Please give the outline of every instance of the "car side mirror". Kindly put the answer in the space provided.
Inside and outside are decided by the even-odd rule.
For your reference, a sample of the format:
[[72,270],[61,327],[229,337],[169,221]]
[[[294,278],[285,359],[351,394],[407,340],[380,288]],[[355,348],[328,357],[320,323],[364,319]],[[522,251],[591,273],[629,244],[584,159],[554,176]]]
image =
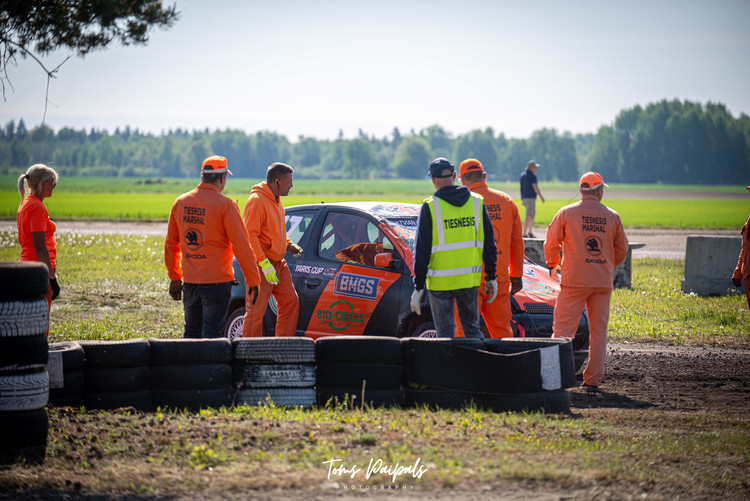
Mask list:
[[393,264],[392,254],[388,252],[382,252],[384,253],[379,253],[374,256],[374,265],[379,268],[391,268]]

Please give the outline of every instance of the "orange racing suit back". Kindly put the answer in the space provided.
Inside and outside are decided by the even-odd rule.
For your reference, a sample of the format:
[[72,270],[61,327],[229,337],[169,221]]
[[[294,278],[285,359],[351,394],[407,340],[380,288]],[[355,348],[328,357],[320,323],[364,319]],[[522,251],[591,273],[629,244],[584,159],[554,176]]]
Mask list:
[[236,203],[220,193],[219,188],[209,183],[200,183],[195,189],[182,195],[176,199],[170,213],[165,244],[165,263],[171,280],[182,280],[187,283],[204,284],[230,282],[234,280],[232,261],[233,253],[237,259],[244,274],[246,285],[250,287],[258,285],[260,281],[259,271]]

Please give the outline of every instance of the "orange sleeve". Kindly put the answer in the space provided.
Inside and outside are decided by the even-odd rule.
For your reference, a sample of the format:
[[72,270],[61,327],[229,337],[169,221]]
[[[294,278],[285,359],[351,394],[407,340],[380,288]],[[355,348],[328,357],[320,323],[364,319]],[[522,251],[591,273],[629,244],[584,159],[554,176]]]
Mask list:
[[563,220],[562,222],[563,216],[561,212],[558,212],[553,219],[548,227],[543,247],[544,247],[544,255],[547,267],[551,269],[559,265],[561,259],[560,254],[561,246],[564,235]]
[[225,231],[228,236],[232,246],[233,252],[244,274],[245,282],[248,287],[252,287],[257,286],[260,282],[260,277],[257,264],[253,250],[250,246],[247,236],[246,228],[240,215],[238,206],[230,200],[228,204],[224,220]]
[[626,235],[621,221],[618,216],[617,222],[618,222],[613,241],[614,245],[615,260],[615,266],[617,266],[625,260],[629,247],[629,242]]
[[525,246],[522,234],[522,224],[517,206],[512,201],[509,205],[511,210],[513,222],[511,232],[511,245],[510,252],[509,273],[511,277],[521,277],[523,274],[523,267],[525,250]]
[[169,219],[167,233],[165,241],[164,253],[165,257],[165,263],[170,280],[182,280],[183,274],[181,263],[181,253],[179,237],[179,231],[175,215],[175,210],[177,203],[176,201],[171,208]]
[[260,262],[267,258],[263,248],[260,242],[260,229],[263,227],[265,219],[265,213],[263,205],[257,196],[251,195],[248,199],[244,207],[243,218],[250,246],[252,248],[256,262]]

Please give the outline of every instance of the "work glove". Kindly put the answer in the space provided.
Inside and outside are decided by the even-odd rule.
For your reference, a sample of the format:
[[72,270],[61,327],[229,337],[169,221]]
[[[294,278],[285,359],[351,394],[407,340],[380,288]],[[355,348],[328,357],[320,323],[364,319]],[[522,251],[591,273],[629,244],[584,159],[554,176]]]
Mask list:
[[[742,280],[738,278],[732,278],[732,282],[735,287],[737,288],[741,287],[742,283]],[[54,300],[54,295],[53,298]]]
[[493,279],[494,280],[487,280],[485,283],[485,296],[487,296],[486,304],[492,303],[497,296],[498,287],[497,280]]
[[259,287],[257,286],[253,286],[248,288],[248,290],[247,294],[248,298],[252,298],[250,304],[253,305],[256,303],[258,297],[259,291]]
[[51,300],[52,300],[56,299],[59,295],[60,291],[60,287],[59,286],[56,278],[52,279],[50,279],[50,287],[52,291],[52,293]]
[[550,275],[555,281],[560,282],[560,277],[561,269],[560,265],[557,265],[549,270],[550,274]]
[[419,290],[419,291],[415,289],[411,295],[410,304],[411,311],[417,314],[417,315],[421,315],[421,303],[424,297],[425,293],[425,289]]
[[510,292],[512,296],[523,289],[523,284],[522,277],[510,277],[511,287]]
[[290,242],[287,247],[288,252],[294,257],[298,257],[303,251],[301,247],[296,244],[292,242]]
[[279,284],[279,279],[275,269],[272,263],[267,258],[262,261],[259,264],[269,284],[274,285]]
[[169,293],[173,300],[177,301],[181,300],[183,287],[183,284],[181,280],[175,280],[170,282],[169,289]]

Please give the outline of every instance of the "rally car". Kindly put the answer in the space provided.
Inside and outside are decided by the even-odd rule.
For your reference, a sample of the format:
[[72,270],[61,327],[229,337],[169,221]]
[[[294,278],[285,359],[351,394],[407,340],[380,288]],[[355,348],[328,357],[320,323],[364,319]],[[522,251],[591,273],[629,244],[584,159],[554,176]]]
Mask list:
[[[413,249],[420,206],[415,204],[384,202],[350,202],[300,205],[286,208],[286,228],[288,237],[305,250],[296,258],[287,253],[286,258],[301,305],[296,334],[313,338],[335,335],[370,335],[408,337],[435,337],[436,333],[428,303],[422,307],[421,316],[412,313],[409,303],[413,288]],[[513,331],[516,336],[551,337],[554,306],[560,289],[558,283],[549,276],[548,270],[525,259],[523,276],[523,290],[511,297]],[[235,283],[224,333],[231,339],[242,335],[245,289],[243,273],[235,259],[234,265]],[[584,311],[574,339],[576,365],[580,367],[588,354],[588,322]],[[263,334],[274,336],[277,308],[272,297],[264,317]]]

